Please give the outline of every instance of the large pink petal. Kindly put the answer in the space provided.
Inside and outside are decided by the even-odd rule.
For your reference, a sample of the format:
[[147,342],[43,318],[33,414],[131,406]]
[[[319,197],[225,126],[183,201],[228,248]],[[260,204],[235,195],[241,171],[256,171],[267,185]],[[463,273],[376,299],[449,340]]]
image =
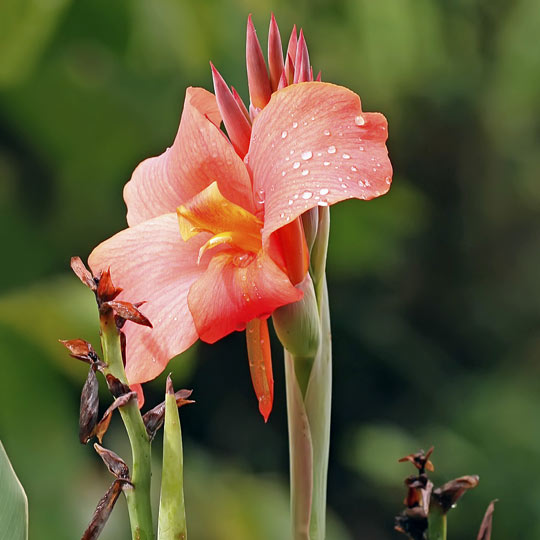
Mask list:
[[251,183],[245,166],[224,134],[218,129],[221,119],[214,95],[201,88],[187,88],[180,126],[173,145],[159,156],[147,159],[138,166],[124,189],[124,196],[128,209],[127,219],[130,226],[165,213],[174,212],[177,206],[192,197],[214,181],[217,181],[221,191],[228,199],[248,209],[252,209]]
[[204,341],[212,343],[236,330],[243,330],[248,322],[254,319],[267,317],[278,307],[297,301],[302,298],[302,292],[293,286],[287,276],[273,261],[269,256],[262,252],[244,267],[239,257],[223,252],[213,257],[205,273],[192,285],[188,298],[188,303],[200,337]]
[[118,298],[132,302],[147,301],[139,309],[152,322],[153,330],[127,321],[124,328],[127,340],[126,355],[127,359],[126,372],[130,384],[140,383],[153,379],[162,372],[170,359],[190,347],[198,337],[187,302],[187,296],[190,286],[199,278],[205,267],[196,265],[199,249],[210,235],[202,233],[184,243],[180,235],[176,214],[166,214],[122,231],[96,247],[89,257],[89,263],[94,275],[110,267],[113,283],[124,290]]
[[313,206],[333,204],[347,198],[371,199],[387,192],[390,186],[392,171],[385,144],[387,137],[387,123],[385,117],[377,113],[363,113],[359,96],[346,88],[326,83],[308,82],[289,86],[273,94],[269,103],[254,120],[248,162],[253,173],[254,191],[264,193],[265,205],[263,240],[267,239],[271,233]]

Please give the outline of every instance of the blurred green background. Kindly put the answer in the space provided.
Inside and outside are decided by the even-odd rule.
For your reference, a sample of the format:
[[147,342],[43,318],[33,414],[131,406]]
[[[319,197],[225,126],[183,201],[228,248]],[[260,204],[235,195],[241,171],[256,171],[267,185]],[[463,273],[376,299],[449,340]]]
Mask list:
[[[87,370],[69,357],[56,339],[82,337],[98,345],[96,314],[92,296],[68,270],[71,255],[86,257],[95,245],[126,225],[121,189],[140,160],[161,153],[175,137],[186,85],[212,86],[208,60],[247,98],[244,51],[246,17],[251,11],[264,48],[270,11],[275,13],[285,41],[294,22],[304,27],[315,71],[322,70],[323,79],[348,86],[361,94],[365,110],[385,112],[390,126],[389,149],[396,175],[389,195],[369,203],[350,201],[333,208],[328,273],[333,323],[335,370],[332,440],[328,501],[333,518],[328,540],[400,538],[392,526],[405,492],[402,480],[413,470],[396,459],[419,448],[434,445],[437,483],[464,474],[480,474],[481,482],[450,515],[450,538],[474,538],[488,501],[497,497],[494,539],[540,539],[540,175],[540,11],[537,0],[451,0],[443,3],[427,0],[258,0],[3,0],[0,4],[0,222],[2,253],[0,272],[0,436],[29,495],[32,539],[78,539],[111,480],[92,448],[79,445],[77,435],[79,393]],[[288,462],[282,361],[279,346],[275,346],[276,406],[267,426],[262,423],[251,388],[243,334],[234,334],[213,347],[200,345],[171,364],[175,386],[193,388],[197,404],[181,410],[186,452],[186,498],[191,540],[272,540],[288,537]],[[128,538],[125,504],[121,500],[101,538]],[[104,442],[123,456],[130,455],[122,427],[116,418]],[[149,406],[162,400],[162,378],[146,386]],[[153,453],[159,465],[159,439]]]

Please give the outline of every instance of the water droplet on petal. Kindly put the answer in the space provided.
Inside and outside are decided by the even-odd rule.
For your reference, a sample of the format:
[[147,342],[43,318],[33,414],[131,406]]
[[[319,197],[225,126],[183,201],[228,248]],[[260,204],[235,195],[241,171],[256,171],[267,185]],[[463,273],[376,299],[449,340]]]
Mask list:
[[293,200],[291,199],[289,199],[288,204],[291,205],[293,204]]
[[359,170],[354,166],[351,166],[351,171],[355,172]]
[[343,159],[350,159],[351,156],[348,154],[345,153],[342,155]]
[[312,192],[308,191],[306,191],[302,194],[302,198],[306,200],[310,199],[312,196],[313,195]]
[[328,194],[329,190],[327,188],[323,188],[321,189],[320,190],[320,195],[324,195]]
[[355,117],[355,124],[359,126],[363,126],[365,123],[365,119],[363,116],[359,115]]
[[318,203],[318,207],[319,206],[323,207],[328,206],[328,202],[324,201],[319,201]]
[[298,123],[297,122],[293,122],[292,126],[293,128],[297,128],[298,127]]
[[309,174],[309,170],[305,169],[307,170],[303,170],[302,172],[302,176],[307,176]]
[[336,151],[336,147],[332,145],[332,146],[329,147],[328,150],[327,150],[329,154],[334,154]]
[[364,147],[362,146],[360,146],[359,149],[360,151],[364,151]]
[[327,129],[325,130],[324,131],[324,135],[328,136],[332,133]]
[[305,151],[303,152],[302,152],[301,156],[303,160],[307,160],[311,159],[312,155],[312,152],[310,151]]
[[294,162],[293,165],[293,169],[298,169],[300,166],[300,162]]
[[325,166],[329,166],[330,164],[330,162],[326,161],[324,161],[323,164]]
[[391,183],[391,179],[390,177],[386,177],[385,180],[385,181],[389,186]]
[[288,132],[284,130],[281,135],[282,139],[285,139],[287,137],[288,133]]

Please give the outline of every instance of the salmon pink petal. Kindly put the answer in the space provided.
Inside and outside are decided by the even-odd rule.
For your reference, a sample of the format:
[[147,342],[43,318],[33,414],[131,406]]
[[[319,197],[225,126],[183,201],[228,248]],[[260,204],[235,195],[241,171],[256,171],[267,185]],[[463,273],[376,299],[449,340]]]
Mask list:
[[190,347],[198,337],[187,303],[188,288],[204,273],[204,266],[197,266],[198,251],[210,235],[204,232],[186,242],[181,238],[176,214],[166,214],[122,231],[96,247],[89,257],[89,264],[95,276],[110,268],[113,283],[124,289],[118,298],[132,302],[146,301],[139,309],[153,323],[153,329],[136,325],[128,321],[124,327],[127,339],[126,354],[126,373],[130,384],[141,383],[152,379],[161,373],[170,359]]
[[257,318],[265,318],[279,307],[302,299],[302,292],[293,286],[286,275],[267,254],[261,251],[256,258],[245,255],[232,256],[228,253],[219,253],[213,257],[206,271],[191,287],[188,297],[189,306],[200,338],[206,342],[213,343],[232,332],[243,330],[250,321]]
[[192,197],[214,181],[217,181],[223,194],[229,199],[248,209],[252,209],[251,183],[243,162],[219,127],[221,118],[214,95],[201,88],[187,88],[186,95],[180,126],[173,145],[159,156],[147,159],[138,166],[124,189],[124,196],[128,209],[127,219],[130,226],[165,213],[174,212],[177,206]]
[[387,192],[390,187],[392,170],[385,144],[388,132],[386,119],[379,113],[363,113],[359,96],[344,87],[318,82],[308,82],[287,87],[273,94],[269,103],[254,120],[250,149],[247,160],[253,174],[255,192],[264,193],[265,203],[263,242],[267,240],[271,233],[309,209],[318,205],[325,206],[348,198],[371,199]]

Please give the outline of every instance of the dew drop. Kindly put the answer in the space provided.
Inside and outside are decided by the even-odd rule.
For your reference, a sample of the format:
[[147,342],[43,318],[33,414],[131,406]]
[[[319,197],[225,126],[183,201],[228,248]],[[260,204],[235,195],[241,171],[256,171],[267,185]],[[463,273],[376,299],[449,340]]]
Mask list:
[[353,166],[351,166],[351,171],[355,172],[358,171],[357,167]]
[[300,162],[296,161],[298,162],[294,162],[293,165],[293,169],[298,169],[300,166]]
[[329,191],[327,188],[322,188],[320,191],[320,195],[327,195]]
[[359,115],[355,117],[355,124],[358,126],[363,126],[365,123],[365,119],[363,116]]
[[328,151],[329,154],[334,154],[336,151],[336,147],[334,146],[330,146],[327,151]]
[[372,172],[377,172],[377,168],[375,167],[374,166],[372,170],[374,171]]
[[293,128],[297,128],[298,127],[298,123],[297,122],[293,122],[292,126]]
[[281,175],[284,177],[286,174],[286,172],[284,171],[282,171]]
[[342,155],[343,159],[350,159],[351,156],[348,154],[345,153]]
[[310,199],[312,196],[313,195],[312,192],[308,191],[306,191],[302,194],[302,198],[306,200]]
[[324,207],[328,206],[328,202],[324,201],[319,201],[318,204],[318,206]]
[[330,162],[326,161],[324,161],[323,164],[325,166],[329,166],[330,164]]
[[347,187],[347,184],[341,184],[341,186],[343,189],[347,189],[348,185]]
[[386,177],[385,180],[386,184],[390,185],[391,183],[391,179],[390,177]]
[[284,130],[281,135],[282,139],[285,139],[287,137],[288,133],[288,132]]
[[360,146],[359,149],[360,151],[364,151],[364,147],[362,146]]
[[293,204],[293,200],[291,199],[289,199],[288,204],[291,205]]
[[363,182],[362,180],[358,180],[358,185],[363,188],[364,187],[365,187]]
[[309,173],[309,171],[310,170],[306,169],[302,171],[302,176],[307,176]]
[[302,152],[301,156],[303,160],[308,160],[312,158],[312,152],[310,151],[306,151]]
[[330,136],[331,132],[327,129],[325,130],[324,131],[324,135],[329,136]]

